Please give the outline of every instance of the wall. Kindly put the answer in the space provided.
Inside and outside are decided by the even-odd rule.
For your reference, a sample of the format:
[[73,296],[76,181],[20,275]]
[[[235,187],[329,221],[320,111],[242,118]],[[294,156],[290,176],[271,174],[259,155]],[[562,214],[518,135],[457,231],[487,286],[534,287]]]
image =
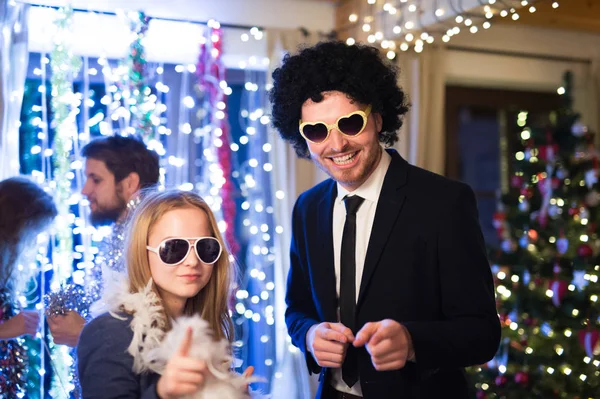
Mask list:
[[582,113],[584,122],[598,131],[598,112],[596,96],[597,88],[593,83],[592,62],[600,60],[600,35],[588,34],[576,32],[528,27],[515,24],[497,24],[487,31],[481,31],[476,34],[463,33],[453,38],[447,51],[446,78],[447,83],[471,86],[539,91],[553,91],[562,84],[562,75],[567,69],[574,73],[574,108]]
[[[304,27],[310,30],[328,32],[334,29],[334,5],[324,1],[276,0],[148,0],[142,2],[130,2],[123,0],[107,0],[93,2],[82,0],[73,0],[73,7],[100,11],[115,12],[119,9],[131,9],[142,8],[149,16],[200,21],[206,21],[212,18],[224,24],[233,24],[266,28],[276,28],[293,29]],[[109,58],[120,58],[126,54],[129,40],[128,25],[116,16],[76,12],[73,19],[74,26],[73,49],[76,54],[94,56],[104,55]],[[194,63],[197,53],[201,27],[198,25],[167,21],[151,20],[147,35],[146,46],[148,60],[175,63]],[[262,60],[267,54],[265,39],[257,40],[251,36],[249,41],[243,42],[240,37],[244,33],[248,33],[248,29],[224,28],[224,61],[227,67],[239,68],[240,62],[247,62],[253,55],[258,62],[253,69],[267,69]],[[52,47],[51,38],[52,27],[55,11],[49,8],[31,7],[29,22],[29,45],[32,52],[50,51]],[[65,2],[44,0],[35,3],[47,5],[61,5]]]
[[[197,21],[206,21],[211,18],[227,24],[252,25],[274,28],[294,28],[301,26],[311,30],[332,30],[334,26],[334,5],[326,1],[308,0],[68,0],[74,8],[113,12],[118,9],[129,10],[143,10],[150,16],[175,19],[187,19]],[[64,0],[32,0],[31,3],[44,5],[61,6],[68,2]]]

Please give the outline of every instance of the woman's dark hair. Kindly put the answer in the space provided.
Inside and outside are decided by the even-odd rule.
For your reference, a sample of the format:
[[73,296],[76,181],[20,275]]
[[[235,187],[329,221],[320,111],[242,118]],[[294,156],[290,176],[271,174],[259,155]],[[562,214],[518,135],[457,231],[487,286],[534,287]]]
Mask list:
[[84,146],[81,153],[83,157],[90,158],[104,162],[107,168],[115,177],[115,182],[120,182],[131,173],[134,172],[138,174],[140,178],[140,188],[146,188],[157,184],[159,179],[159,158],[157,153],[148,149],[144,143],[139,139],[130,136],[128,137],[115,135],[96,139]]
[[24,242],[36,236],[56,217],[57,213],[52,197],[36,184],[24,178],[15,177],[0,181],[0,288],[5,288],[9,286],[14,266],[23,248]]
[[307,144],[299,132],[299,121],[301,117],[301,107],[308,98],[315,102],[323,101],[323,92],[336,91],[344,93],[352,100],[365,105],[372,104],[372,112],[380,114],[382,118],[382,127],[379,140],[391,147],[398,139],[398,131],[403,122],[403,115],[408,112],[407,96],[397,84],[398,69],[392,64],[382,57],[377,48],[365,45],[349,45],[340,41],[327,41],[301,50],[297,55],[285,55],[282,66],[273,71],[273,86],[269,94],[272,105],[272,123],[283,139],[291,142],[299,157],[310,158]]

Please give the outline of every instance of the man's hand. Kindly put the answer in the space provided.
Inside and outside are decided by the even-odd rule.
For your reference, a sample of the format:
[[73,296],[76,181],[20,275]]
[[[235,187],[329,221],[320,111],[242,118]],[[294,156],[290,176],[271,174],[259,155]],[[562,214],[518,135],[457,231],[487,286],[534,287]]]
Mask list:
[[408,360],[414,361],[414,351],[411,337],[405,326],[393,320],[387,319],[378,322],[374,322],[366,323],[361,330],[357,333],[354,342],[355,347],[366,346],[367,351],[371,356],[372,363],[376,370],[380,371],[393,370],[397,370],[403,368]]
[[334,323],[324,322],[312,327],[309,330],[307,337],[307,345],[309,350],[315,359],[318,365],[322,367],[337,368],[341,367],[345,357],[348,345],[354,341],[354,335],[350,329],[340,323]]
[[39,313],[37,311],[25,310],[1,324],[0,325],[0,339],[11,339],[26,335],[34,336],[38,330],[40,317]]
[[58,344],[73,347],[77,346],[81,332],[85,324],[85,320],[76,312],[70,311],[63,315],[59,315],[46,318],[55,343]]

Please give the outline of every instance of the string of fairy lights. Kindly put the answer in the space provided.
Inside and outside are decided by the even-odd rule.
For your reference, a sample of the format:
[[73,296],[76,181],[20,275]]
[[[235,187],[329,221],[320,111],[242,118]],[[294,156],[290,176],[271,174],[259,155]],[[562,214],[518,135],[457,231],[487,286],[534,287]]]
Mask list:
[[[414,0],[361,0],[356,2],[349,15],[347,25],[343,27],[342,32],[346,36],[345,40],[350,45],[360,41],[379,45],[386,54],[389,59],[394,59],[398,51],[405,52],[412,48],[416,53],[422,52],[425,45],[440,41],[446,43],[462,32],[476,33],[490,28],[494,19],[499,18],[517,21],[523,13],[534,13],[538,10],[536,4],[547,0],[482,0],[472,1],[472,7],[463,7],[464,2],[456,2],[452,0],[436,0],[432,1]],[[560,5],[558,1],[551,1],[552,9],[558,9]]]
[[[30,174],[56,198],[60,212],[49,247],[40,246],[37,260],[41,278],[49,280],[45,289],[55,291],[67,282],[84,286],[88,284],[98,243],[110,234],[110,227],[93,228],[87,220],[87,200],[81,196],[84,163],[79,154],[80,149],[95,136],[115,134],[128,135],[136,133],[143,136],[147,146],[160,154],[161,187],[194,190],[201,194],[214,211],[222,231],[245,273],[234,295],[234,320],[242,333],[236,344],[243,361],[254,365],[260,361],[257,374],[270,378],[275,369],[274,308],[275,304],[273,263],[277,253],[272,236],[283,231],[274,221],[274,206],[286,197],[282,190],[271,188],[270,172],[274,169],[270,159],[271,145],[267,142],[266,127],[270,121],[266,111],[265,68],[270,60],[253,56],[240,63],[239,68],[244,70],[245,83],[238,89],[227,84],[222,56],[222,28],[218,22],[210,21],[199,29],[198,46],[199,56],[197,64],[176,64],[152,63],[146,60],[144,50],[149,19],[142,13],[118,13],[117,17],[130,26],[132,37],[128,55],[123,60],[112,60],[100,55],[97,60],[74,55],[70,47],[73,31],[73,10],[68,7],[57,9],[51,54],[40,54],[40,64],[32,70],[38,84],[39,102],[31,106],[32,118],[21,123],[33,126],[35,134],[25,152],[32,156]],[[76,387],[72,374],[73,357],[67,347],[58,345],[40,334],[40,345],[30,366],[41,376],[52,375],[51,387],[47,393],[38,387],[39,397],[67,398]],[[228,119],[228,98],[235,90],[241,90],[241,111],[238,116],[243,133],[234,137]],[[240,36],[239,41],[263,40],[264,32],[256,26]],[[46,339],[51,359],[47,363],[42,359]],[[169,121],[169,107],[176,107],[177,120]],[[179,98],[169,101],[169,93],[179,91]],[[176,91],[170,83],[169,79],[181,85]],[[242,243],[246,252],[239,252]],[[241,222],[236,226],[237,213]]]

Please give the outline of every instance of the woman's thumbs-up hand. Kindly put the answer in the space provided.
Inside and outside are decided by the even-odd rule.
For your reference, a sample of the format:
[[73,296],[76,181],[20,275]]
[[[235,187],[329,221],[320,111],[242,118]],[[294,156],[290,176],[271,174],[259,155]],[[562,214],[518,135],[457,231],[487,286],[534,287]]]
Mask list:
[[194,359],[189,357],[189,352],[192,342],[192,329],[188,328],[182,343],[175,355],[167,362],[164,372],[157,384],[157,394],[162,399],[174,399],[197,392],[202,386],[205,380],[206,374],[209,372],[204,361]]

